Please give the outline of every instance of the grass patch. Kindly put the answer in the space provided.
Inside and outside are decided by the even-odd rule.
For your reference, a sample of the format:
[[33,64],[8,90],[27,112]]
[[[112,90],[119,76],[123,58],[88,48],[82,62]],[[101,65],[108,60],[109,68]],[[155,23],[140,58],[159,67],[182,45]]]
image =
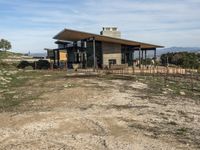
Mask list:
[[7,51],[0,51],[0,59],[6,59],[13,56],[22,56],[22,54],[18,53],[11,52]]
[[50,88],[45,85],[46,82],[51,81],[62,79],[64,79],[66,72],[48,71],[38,71],[36,70],[32,71],[20,70],[14,69],[16,70],[10,69],[1,69],[0,80],[2,79],[1,83],[0,84],[0,111],[10,111],[14,110],[23,103],[27,101],[30,101],[38,99],[40,95],[49,90]]
[[185,135],[187,133],[188,129],[183,127],[184,128],[180,128],[176,130],[176,134],[181,135]]
[[[161,76],[143,76],[138,75],[136,76],[136,80],[137,80],[148,85],[149,88],[147,90],[148,94],[153,95],[162,95],[166,88],[170,90],[168,92],[167,90],[168,96],[172,97],[183,96],[189,98],[191,98],[195,100],[199,100],[200,98],[200,81],[195,81],[195,83],[193,86],[193,90],[191,84],[187,82],[184,82],[184,79],[181,78],[180,82],[179,79],[175,80],[169,79],[171,78],[166,79],[165,77]],[[181,92],[186,93],[183,95],[181,95]]]

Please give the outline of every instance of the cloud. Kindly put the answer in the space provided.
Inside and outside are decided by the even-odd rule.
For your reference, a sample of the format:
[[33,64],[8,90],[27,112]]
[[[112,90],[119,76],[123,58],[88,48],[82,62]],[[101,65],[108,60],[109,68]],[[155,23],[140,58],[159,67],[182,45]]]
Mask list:
[[25,52],[29,50],[34,51],[41,51],[45,47],[55,47],[52,37],[65,27],[85,31],[97,33],[100,31],[102,26],[118,26],[122,32],[124,38],[146,42],[151,42],[157,44],[168,46],[200,46],[199,42],[200,40],[200,15],[200,0],[150,0],[117,0],[113,1],[101,0],[79,0],[75,1],[69,0],[16,0],[10,1],[4,0],[0,0],[0,17],[3,18],[0,22],[0,36],[10,39],[13,44],[13,49]]

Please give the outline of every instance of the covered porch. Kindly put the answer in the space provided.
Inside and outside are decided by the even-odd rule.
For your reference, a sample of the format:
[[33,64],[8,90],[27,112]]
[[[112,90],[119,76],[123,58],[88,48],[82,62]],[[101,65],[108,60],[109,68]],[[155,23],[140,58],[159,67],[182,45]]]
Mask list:
[[[105,43],[110,43],[110,55],[111,57],[114,52],[115,54],[115,50],[114,48],[116,44],[120,46],[117,49],[117,50],[119,54],[120,63],[118,59],[118,63],[119,64],[128,64],[128,66],[134,66],[137,64],[140,68],[142,64],[143,65],[147,66],[147,53],[151,51],[152,53],[152,50],[154,54],[153,59],[155,62],[156,58],[156,48],[162,48],[162,46],[155,45],[139,42],[127,40],[126,39],[116,38],[100,35],[84,32],[67,29],[65,29],[58,34],[53,38],[59,40],[57,41],[62,41],[66,44],[58,43],[57,42],[59,48],[54,50],[55,51],[54,53],[64,49],[66,51],[67,65],[69,67],[71,67],[73,63],[79,64],[81,68],[85,68],[92,67],[94,70],[98,68],[104,68],[104,62],[103,60],[105,49],[102,45]],[[109,65],[111,64],[115,64],[116,60],[111,58],[107,61],[109,61]],[[58,61],[54,60],[58,67],[59,65],[59,56],[58,54],[57,58],[55,53],[55,57]]]

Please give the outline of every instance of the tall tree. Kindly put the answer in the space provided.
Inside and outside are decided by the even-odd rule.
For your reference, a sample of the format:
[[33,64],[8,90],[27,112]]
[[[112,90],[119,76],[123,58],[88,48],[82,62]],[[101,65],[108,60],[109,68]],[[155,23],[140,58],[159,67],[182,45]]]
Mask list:
[[12,48],[11,44],[8,40],[2,39],[0,41],[0,49],[4,50],[5,51],[10,50]]

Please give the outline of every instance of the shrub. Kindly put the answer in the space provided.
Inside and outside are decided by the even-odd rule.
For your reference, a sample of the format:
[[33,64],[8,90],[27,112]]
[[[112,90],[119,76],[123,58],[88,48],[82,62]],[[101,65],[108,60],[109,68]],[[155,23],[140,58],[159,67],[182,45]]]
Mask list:
[[34,65],[34,69],[49,69],[50,67],[50,63],[46,60],[40,60],[35,62],[34,61],[33,67]]
[[167,63],[177,65],[175,66],[180,66],[184,68],[191,68],[198,69],[200,65],[199,63],[200,57],[200,55],[195,53],[189,52],[174,52],[172,53],[162,54],[160,58],[161,60],[162,65],[165,65],[165,67]]
[[28,66],[23,69],[27,70],[33,70],[33,67],[32,66]]
[[26,69],[24,68],[28,67],[33,65],[27,61],[21,61],[17,66],[17,68],[22,69]]

